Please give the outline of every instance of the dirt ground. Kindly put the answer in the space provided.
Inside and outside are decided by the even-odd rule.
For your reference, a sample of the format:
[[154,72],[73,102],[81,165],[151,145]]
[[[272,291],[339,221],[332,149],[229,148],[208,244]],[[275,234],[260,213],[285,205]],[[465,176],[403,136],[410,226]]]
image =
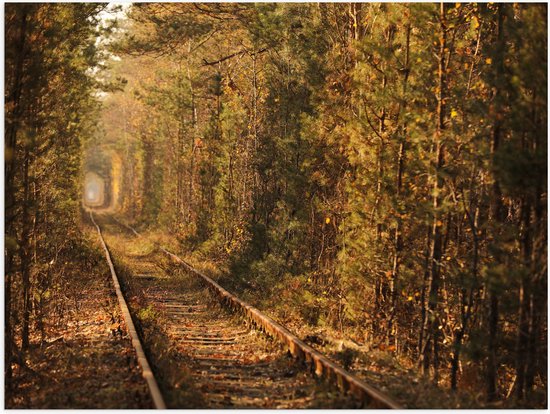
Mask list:
[[130,408],[153,408],[146,385],[142,377],[131,342],[124,325],[112,287],[108,268],[102,264],[94,272],[68,275],[71,288],[59,293],[62,298],[55,313],[55,318],[48,318],[49,324],[44,328],[44,338],[36,330],[32,331],[29,352],[24,356],[27,369],[14,364],[13,387],[6,390],[5,408],[93,408],[97,409]]

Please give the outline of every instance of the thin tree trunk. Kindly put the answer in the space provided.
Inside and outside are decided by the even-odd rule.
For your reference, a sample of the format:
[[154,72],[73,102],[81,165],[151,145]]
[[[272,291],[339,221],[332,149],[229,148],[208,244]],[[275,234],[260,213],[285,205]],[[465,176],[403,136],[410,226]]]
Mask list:
[[29,345],[29,330],[30,308],[31,303],[30,298],[30,269],[31,265],[30,260],[30,235],[31,223],[29,209],[30,211],[30,190],[29,173],[30,153],[26,147],[24,157],[24,179],[23,183],[24,189],[24,196],[22,208],[22,230],[20,244],[20,259],[22,279],[23,297],[23,305],[22,334],[21,332],[22,342],[21,349],[23,352],[27,350]]
[[[488,289],[489,308],[488,315],[488,329],[489,333],[488,348],[488,354],[486,378],[487,398],[490,401],[496,400],[497,394],[497,358],[498,344],[497,340],[499,312],[499,303],[498,294],[495,288],[494,283],[490,283]],[[504,49],[503,24],[504,16],[503,9],[504,5],[498,4],[498,12],[496,58],[495,64],[496,68],[495,84],[498,86],[495,89],[495,113],[500,115],[501,101],[502,100],[500,88],[504,72]],[[500,229],[504,220],[503,215],[502,196],[498,177],[494,175],[493,179],[490,212],[494,230],[493,239],[497,240]],[[491,145],[491,154],[493,170],[495,163],[495,156],[499,148],[501,135],[501,121],[497,115],[493,125],[493,131]],[[503,257],[496,257],[496,263],[500,263]]]
[[[5,178],[5,228],[6,235],[13,244],[17,238],[13,222],[15,213],[14,208],[16,198],[14,184],[15,172],[18,164],[17,155],[17,136],[22,111],[21,104],[24,59],[26,54],[27,30],[28,18],[30,5],[11,5],[11,7],[21,7],[22,12],[19,23],[19,37],[17,46],[18,54],[14,70],[14,78],[13,87],[10,94],[6,100],[6,104],[11,104],[14,111],[10,114],[6,111],[6,118],[10,120],[5,125],[5,150],[9,152],[9,158],[6,153]],[[7,387],[11,386],[12,369],[11,364],[13,352],[12,303],[12,292],[14,257],[16,250],[13,245],[6,248],[5,269],[5,293],[4,316],[5,352],[4,357],[5,379]]]
[[[189,58],[187,61],[187,78],[189,85],[191,96],[191,113],[192,129],[190,151],[189,185],[188,190],[188,198],[187,203],[189,204],[188,213],[186,219],[189,223],[192,218],[191,216],[193,211],[194,183],[195,157],[195,141],[198,137],[198,119],[196,103],[196,98],[191,74]],[[191,42],[189,42],[189,54],[191,50]]]
[[478,225],[477,221],[479,216],[477,213],[478,209],[476,207],[476,213],[473,218],[470,212],[465,206],[466,215],[471,228],[473,247],[473,253],[471,275],[473,281],[469,289],[464,288],[465,281],[461,278],[461,325],[455,333],[452,359],[451,360],[451,389],[456,391],[458,382],[458,372],[460,360],[460,355],[462,347],[462,341],[465,335],[472,312],[473,308],[474,294],[477,285],[479,256],[479,248]]
[[[398,217],[395,229],[394,248],[394,257],[392,269],[391,286],[391,307],[389,323],[389,336],[394,328],[394,320],[397,309],[398,290],[399,278],[399,268],[401,260],[401,255],[403,247],[402,226],[402,218]],[[402,200],[402,192],[404,167],[406,156],[406,141],[407,127],[404,123],[402,130],[399,149],[397,162],[396,183],[396,198],[398,205]],[[403,82],[403,102],[406,102],[406,97],[408,78],[410,69],[409,64],[410,40],[411,26],[409,22],[406,27],[405,68]],[[404,103],[398,113],[398,119],[400,114],[405,108]],[[397,209],[401,213],[399,205]]]
[[183,119],[180,119],[178,131],[176,157],[177,155],[177,186],[176,190],[177,194],[176,210],[179,217],[180,213],[184,217],[186,217],[185,203],[184,196],[184,186],[183,181],[184,169],[183,165],[184,147],[184,123]]
[[426,333],[425,326],[427,323],[427,312],[426,291],[430,273],[429,266],[430,262],[429,260],[430,256],[431,236],[431,227],[426,226],[426,247],[425,252],[424,273],[421,291],[421,323],[419,331],[420,331],[418,345],[418,364],[424,373],[429,369],[429,354],[424,354],[424,349],[426,341]]
[[[533,199],[533,220],[531,224],[531,255],[529,265],[531,288],[529,299],[530,312],[528,326],[528,344],[525,373],[525,396],[528,400],[534,384],[539,356],[539,338],[541,330],[541,313],[546,309],[545,302],[545,293],[547,289],[543,282],[546,277],[546,266],[541,266],[542,263],[546,263],[546,227],[546,212],[543,206],[543,181],[545,177],[543,174],[537,182]],[[535,155],[540,150],[540,127],[546,128],[545,122],[541,120],[535,105],[532,111],[532,119],[533,129],[532,133],[533,141],[530,148]],[[536,89],[533,93],[533,102],[536,102],[537,92]]]
[[[518,326],[516,349],[516,398],[518,402],[522,401],[524,397],[525,385],[525,379],[527,359],[529,336],[529,319],[531,299],[530,284],[530,274],[524,272],[521,277],[519,296],[519,303]],[[530,219],[531,213],[531,206],[525,197],[522,201],[521,213],[522,231],[521,241],[524,265],[524,270],[530,269],[531,249]]]
[[428,292],[428,314],[426,319],[425,330],[429,332],[426,339],[427,343],[424,347],[424,354],[432,350],[432,363],[434,370],[433,380],[437,384],[439,377],[439,320],[437,312],[439,297],[440,273],[440,265],[442,254],[442,226],[441,217],[442,191],[444,182],[441,173],[445,163],[445,146],[443,134],[445,130],[446,112],[446,65],[445,56],[447,45],[447,32],[445,12],[445,3],[440,3],[440,37],[438,71],[439,89],[437,111],[437,123],[435,137],[435,148],[436,156],[435,160],[432,235],[432,243],[430,251],[430,272]]
[[[13,221],[13,214],[12,210],[15,203],[15,192],[13,186],[16,168],[18,164],[17,153],[17,135],[20,124],[20,120],[22,113],[21,100],[23,85],[23,67],[26,54],[27,24],[30,5],[21,5],[22,12],[20,21],[19,36],[17,50],[19,51],[15,65],[13,79],[14,77],[13,87],[5,103],[13,108],[11,114],[7,111],[6,115],[9,120],[5,125],[5,150],[10,153],[6,155],[5,178],[6,202],[6,227]],[[11,7],[19,7],[16,4]],[[10,271],[7,267],[5,271]]]

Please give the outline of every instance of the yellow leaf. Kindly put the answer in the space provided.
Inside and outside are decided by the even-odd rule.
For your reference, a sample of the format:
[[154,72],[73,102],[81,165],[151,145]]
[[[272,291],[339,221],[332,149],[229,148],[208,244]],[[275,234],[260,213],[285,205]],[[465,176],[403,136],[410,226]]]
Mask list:
[[325,220],[325,223],[328,224],[329,224],[331,220],[330,219],[328,216]]
[[452,109],[451,112],[451,118],[454,118],[458,116],[458,112],[454,109]]
[[479,22],[477,18],[477,17],[474,16],[472,19],[473,21],[473,25],[474,29],[477,29],[479,26]]
[[491,58],[487,58],[485,61],[487,65],[488,63],[488,65],[492,64],[492,60]]
[[412,301],[413,300],[413,296],[408,296],[407,301]]

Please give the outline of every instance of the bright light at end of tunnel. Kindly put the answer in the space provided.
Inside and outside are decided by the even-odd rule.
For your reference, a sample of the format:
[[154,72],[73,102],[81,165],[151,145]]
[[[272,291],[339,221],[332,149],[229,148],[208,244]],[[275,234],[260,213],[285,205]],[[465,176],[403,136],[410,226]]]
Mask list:
[[96,191],[94,190],[88,190],[86,197],[89,202],[97,202],[97,200],[98,196]]
[[104,201],[104,181],[101,177],[94,173],[90,172],[86,174],[84,186],[83,190],[84,201],[86,205],[93,207],[98,207],[102,205]]
[[99,187],[97,182],[92,181],[88,183],[87,188],[86,195],[87,201],[93,203],[97,203],[99,200]]

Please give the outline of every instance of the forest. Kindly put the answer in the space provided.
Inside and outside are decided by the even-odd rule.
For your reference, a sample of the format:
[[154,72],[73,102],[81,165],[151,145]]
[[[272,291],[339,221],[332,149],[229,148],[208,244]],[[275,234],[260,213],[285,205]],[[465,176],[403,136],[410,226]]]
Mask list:
[[[367,354],[414,373],[436,397],[431,407],[547,408],[547,82],[547,4],[516,3],[139,3],[116,6],[103,3],[6,3],[5,8],[5,104],[4,371],[7,401],[17,407],[18,376],[41,374],[29,355],[43,351],[49,333],[69,310],[69,290],[78,298],[80,274],[95,274],[102,257],[87,234],[82,182],[90,170],[107,180],[102,209],[163,240],[192,263],[216,276],[221,285],[281,322],[319,341],[339,340],[341,361],[364,361]],[[471,399],[471,405],[445,405],[444,399]]]

